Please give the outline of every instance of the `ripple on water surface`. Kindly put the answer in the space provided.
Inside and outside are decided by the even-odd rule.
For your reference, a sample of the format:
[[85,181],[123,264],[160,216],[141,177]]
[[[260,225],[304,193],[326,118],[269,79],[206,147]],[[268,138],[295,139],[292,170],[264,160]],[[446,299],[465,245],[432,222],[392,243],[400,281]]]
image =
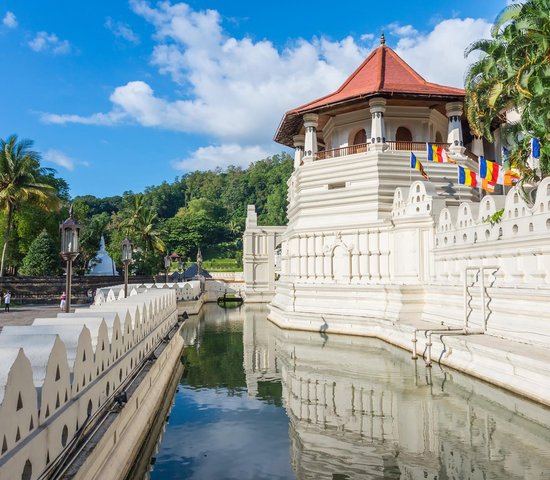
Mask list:
[[373,339],[283,331],[267,321],[267,310],[254,305],[228,312],[208,304],[199,317],[190,317],[182,331],[187,346],[184,355],[186,367],[151,474],[152,479],[324,479],[485,480],[550,479],[550,410],[454,371],[437,367],[426,369],[421,361],[413,362],[408,353]]

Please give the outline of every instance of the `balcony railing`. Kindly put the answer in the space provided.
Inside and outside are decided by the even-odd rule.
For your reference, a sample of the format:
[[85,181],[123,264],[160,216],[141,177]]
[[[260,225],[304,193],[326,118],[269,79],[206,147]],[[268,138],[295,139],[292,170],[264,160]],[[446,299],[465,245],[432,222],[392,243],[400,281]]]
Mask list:
[[[387,141],[386,144],[388,146],[388,150],[391,151],[426,151],[426,142],[400,141]],[[443,143],[429,142],[433,145],[447,149],[451,145],[448,143]]]
[[320,160],[338,157],[361,153],[368,151],[368,144],[367,143],[363,144],[353,145],[350,146],[328,150],[320,151],[315,155],[315,160]]
[[[315,155],[315,160],[321,160],[334,158],[367,152],[369,149],[369,144],[367,143],[320,151]],[[387,151],[401,151],[424,152],[426,151],[426,142],[398,141],[386,141]],[[447,143],[443,143],[429,142],[433,145],[437,145],[447,150],[451,144]],[[476,156],[468,150],[464,153],[473,160],[478,161],[477,156]]]

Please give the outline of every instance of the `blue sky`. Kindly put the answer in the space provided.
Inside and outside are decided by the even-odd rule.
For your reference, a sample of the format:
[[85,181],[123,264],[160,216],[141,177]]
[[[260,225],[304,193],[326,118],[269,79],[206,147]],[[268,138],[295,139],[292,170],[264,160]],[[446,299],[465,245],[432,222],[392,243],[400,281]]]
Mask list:
[[171,180],[190,170],[242,165],[283,150],[271,140],[283,112],[336,89],[372,49],[384,29],[388,44],[429,80],[460,87],[466,62],[461,53],[470,42],[488,34],[489,25],[506,2],[493,0],[452,2],[426,1],[363,2],[347,0],[335,2],[288,2],[226,1],[150,2],[146,1],[0,0],[0,48],[2,105],[0,119],[0,138],[13,134],[35,140],[36,149],[43,154],[44,165],[53,167],[70,183],[72,195],[93,194],[99,196],[114,195]]

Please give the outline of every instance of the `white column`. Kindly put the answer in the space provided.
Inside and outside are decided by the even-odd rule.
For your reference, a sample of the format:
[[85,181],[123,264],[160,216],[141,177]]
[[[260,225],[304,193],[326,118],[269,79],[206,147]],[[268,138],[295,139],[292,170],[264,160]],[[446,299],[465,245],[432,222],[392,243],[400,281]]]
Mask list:
[[303,162],[308,163],[312,162],[318,150],[317,142],[317,138],[318,114],[305,114],[303,118],[305,131],[304,148],[304,153]]
[[323,282],[325,282],[326,278],[326,269],[325,260],[326,256],[325,249],[325,234],[321,232],[321,277]]
[[448,119],[448,134],[447,143],[450,143],[450,150],[455,153],[463,153],[465,149],[463,145],[463,137],[461,119],[463,111],[463,104],[460,102],[450,102],[446,104],[446,112]]
[[472,153],[473,153],[479,157],[481,156],[485,156],[484,151],[484,149],[483,138],[475,137],[475,135],[472,139]]
[[297,135],[293,137],[293,141],[295,149],[294,162],[294,170],[298,169],[302,162],[304,154],[304,147],[305,135]]
[[493,132],[494,140],[493,144],[494,146],[494,159],[497,163],[502,164],[502,150],[501,131],[501,127],[499,127]]
[[309,238],[308,234],[304,234],[305,246],[305,277],[306,283],[309,279],[309,261],[310,257],[309,252]]
[[361,279],[361,275],[360,256],[361,255],[360,246],[359,241],[360,243],[360,238],[359,231],[356,231],[355,237],[355,241],[354,256],[355,260],[353,264],[354,272],[354,276],[356,280],[357,283],[359,283]]
[[313,261],[313,276],[314,282],[317,278],[317,237],[315,233],[313,235],[313,247],[312,251]]
[[370,148],[378,151],[384,150],[386,140],[385,135],[385,128],[384,115],[386,103],[386,100],[382,98],[374,98],[369,101],[369,105],[371,114],[371,143]]

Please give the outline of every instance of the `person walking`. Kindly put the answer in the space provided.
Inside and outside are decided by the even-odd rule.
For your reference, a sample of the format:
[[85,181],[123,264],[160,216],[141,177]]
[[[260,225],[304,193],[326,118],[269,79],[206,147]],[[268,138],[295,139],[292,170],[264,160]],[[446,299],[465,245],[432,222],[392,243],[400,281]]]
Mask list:
[[10,291],[6,291],[8,292],[4,295],[4,303],[5,311],[8,312],[10,311],[11,296],[11,292]]
[[67,293],[63,292],[60,298],[60,307],[61,311],[65,311],[66,301],[66,294]]

